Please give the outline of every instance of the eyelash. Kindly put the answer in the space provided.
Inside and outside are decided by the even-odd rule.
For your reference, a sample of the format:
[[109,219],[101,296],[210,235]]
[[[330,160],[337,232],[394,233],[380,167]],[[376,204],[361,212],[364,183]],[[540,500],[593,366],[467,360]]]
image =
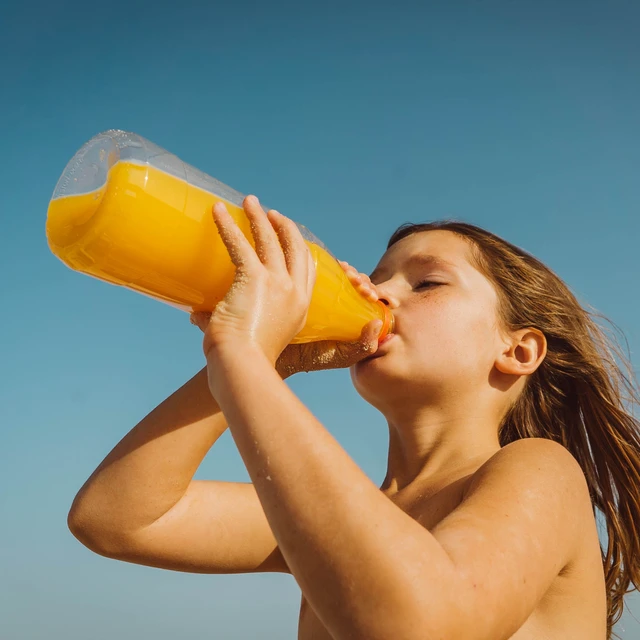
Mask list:
[[423,287],[423,285],[432,285],[434,286],[441,285],[444,283],[427,280],[425,280],[420,282],[416,285],[415,289],[419,289]]

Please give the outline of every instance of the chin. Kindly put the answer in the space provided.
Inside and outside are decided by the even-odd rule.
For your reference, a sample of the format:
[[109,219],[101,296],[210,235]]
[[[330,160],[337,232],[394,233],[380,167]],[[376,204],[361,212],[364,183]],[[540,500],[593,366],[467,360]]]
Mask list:
[[350,367],[350,372],[353,385],[361,397],[374,406],[378,406],[376,400],[387,401],[406,392],[408,379],[406,372],[402,372],[393,366],[393,359],[388,354],[382,355],[373,354]]
[[444,373],[444,367],[437,367],[432,371],[432,363],[425,364],[423,368],[416,370],[417,363],[413,361],[413,370],[405,357],[397,357],[398,354],[388,353],[378,354],[377,352],[352,366],[350,370],[351,379],[354,387],[360,396],[371,405],[384,412],[383,408],[397,407],[403,404],[411,405],[419,398],[423,402],[428,398],[437,398],[446,384],[447,377]]

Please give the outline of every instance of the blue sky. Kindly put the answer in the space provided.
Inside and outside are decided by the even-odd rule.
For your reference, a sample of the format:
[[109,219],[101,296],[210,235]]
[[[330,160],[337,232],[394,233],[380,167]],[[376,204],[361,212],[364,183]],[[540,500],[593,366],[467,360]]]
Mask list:
[[[70,271],[49,252],[44,231],[47,204],[62,169],[79,146],[100,131],[114,127],[137,132],[240,191],[258,195],[262,201],[309,227],[338,256],[365,271],[373,269],[391,232],[401,223],[452,216],[484,226],[537,255],[565,279],[582,300],[606,314],[625,331],[637,370],[640,339],[638,288],[640,217],[640,4],[630,1],[447,2],[255,3],[114,1],[100,5],[61,0],[57,2],[4,2],[0,24],[2,156],[0,211],[2,216],[3,380],[1,387],[0,509],[0,635],[7,640],[207,637],[226,638],[295,638],[300,593],[290,575],[206,576],[174,573],[107,560],[88,551],[66,530],[66,515],[75,493],[108,451],[145,414],[204,365],[200,334],[181,311]],[[385,476],[386,424],[352,389],[347,370],[293,377],[291,386],[375,482]],[[229,434],[225,434],[202,464],[196,477],[244,481],[249,478]],[[640,624],[627,612],[616,630],[624,638],[640,638]],[[640,619],[640,597],[628,597],[631,612]]]

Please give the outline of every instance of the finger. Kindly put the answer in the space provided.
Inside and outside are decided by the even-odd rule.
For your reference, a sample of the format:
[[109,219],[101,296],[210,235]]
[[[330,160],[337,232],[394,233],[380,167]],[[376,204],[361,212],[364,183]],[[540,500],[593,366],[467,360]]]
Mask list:
[[379,299],[379,295],[375,286],[370,284],[363,284],[361,288],[362,294],[368,299],[375,301]]
[[383,321],[376,319],[369,322],[363,329],[359,341],[364,351],[371,352],[376,352],[378,345],[378,337],[383,325]]
[[346,264],[346,270],[347,272],[352,274],[355,275],[359,273],[356,268],[348,263],[344,263]]
[[360,275],[364,283],[373,287],[374,286],[368,275],[364,273],[360,273],[359,275]]
[[350,282],[359,293],[368,299],[374,301],[379,298],[375,285],[372,284],[368,276],[365,274],[350,270],[346,274]]
[[356,341],[348,343],[339,343],[346,347],[353,354],[371,354],[376,352],[378,347],[378,336],[383,325],[382,321],[378,319],[374,319],[365,325],[362,330],[360,336]]
[[362,273],[358,271],[352,266],[347,264],[345,268],[345,272],[348,277],[354,284],[359,283],[371,283],[367,275]]
[[244,211],[248,218],[255,243],[255,251],[262,263],[266,266],[273,267],[284,271],[286,267],[283,251],[276,233],[268,216],[260,204],[257,197],[252,195],[246,197],[243,202]]
[[244,235],[222,202],[217,202],[213,209],[213,217],[219,233],[233,263],[238,268],[245,268],[251,265],[255,266],[260,263],[259,259],[251,244]]
[[268,214],[273,224],[282,248],[287,269],[294,280],[299,284],[308,282],[309,259],[310,251],[295,222],[274,210],[270,210]]
[[309,300],[311,299],[313,292],[317,275],[316,267],[313,256],[307,247],[308,262],[307,273],[307,296]]
[[370,283],[364,282],[358,286],[358,289],[361,293],[365,297],[370,300],[375,301],[379,299],[379,295],[375,285]]
[[353,267],[346,262],[342,261],[338,261],[348,278],[352,281],[359,278],[362,274],[361,274]]
[[366,288],[362,288],[364,289],[358,289],[362,296],[369,300],[373,302],[379,300],[379,296],[375,290],[373,290]]

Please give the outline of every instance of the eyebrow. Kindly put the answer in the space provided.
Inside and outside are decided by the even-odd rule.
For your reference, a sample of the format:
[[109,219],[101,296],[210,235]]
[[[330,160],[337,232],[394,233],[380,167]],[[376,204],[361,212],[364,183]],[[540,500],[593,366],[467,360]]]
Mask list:
[[[418,254],[410,257],[406,260],[405,265],[420,264],[425,266],[451,268],[455,269],[456,265],[448,261],[433,255]],[[382,275],[386,270],[383,268],[375,268],[368,277],[372,280]]]

